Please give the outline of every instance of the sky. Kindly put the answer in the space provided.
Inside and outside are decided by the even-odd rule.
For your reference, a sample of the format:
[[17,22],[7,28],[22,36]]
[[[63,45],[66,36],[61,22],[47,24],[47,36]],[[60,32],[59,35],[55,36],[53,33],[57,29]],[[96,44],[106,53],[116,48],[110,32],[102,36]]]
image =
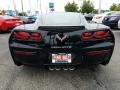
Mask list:
[[[62,12],[64,11],[64,7],[67,2],[72,2],[73,0],[45,0],[41,0],[41,6],[42,12],[49,12],[49,2],[54,2],[55,4],[55,11],[58,12]],[[40,0],[27,0],[23,0],[24,11],[30,10],[35,11],[41,10],[40,9]],[[0,9],[2,9],[9,10],[7,9],[11,10],[14,10],[13,1],[13,0],[0,0]],[[100,0],[102,1],[101,6],[102,4],[101,8],[104,10],[108,10],[110,6],[114,3],[120,3],[120,0]],[[21,7],[21,0],[15,0],[14,1],[16,5],[16,9],[20,11],[22,10]],[[90,0],[92,3],[93,1],[93,3],[95,7],[95,9],[98,9],[99,7],[99,0]],[[80,4],[81,6],[83,0],[74,0],[75,1],[78,5],[80,8]],[[31,9],[30,7],[31,4]],[[36,2],[38,1],[38,3]]]

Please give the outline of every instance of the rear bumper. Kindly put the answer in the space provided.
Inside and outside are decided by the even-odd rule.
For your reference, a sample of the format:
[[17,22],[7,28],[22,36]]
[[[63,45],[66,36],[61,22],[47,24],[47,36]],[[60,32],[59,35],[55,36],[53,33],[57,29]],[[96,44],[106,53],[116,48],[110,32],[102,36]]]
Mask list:
[[[15,62],[19,62],[24,64],[35,65],[72,65],[89,64],[97,64],[101,63],[105,61],[109,61],[111,57],[113,51],[114,45],[115,44],[108,42],[104,42],[106,43],[103,43],[95,45],[82,48],[79,47],[75,48],[75,47],[70,49],[66,48],[62,49],[64,48],[51,49],[45,48],[38,48],[32,47],[21,45],[10,44],[10,48],[11,54],[13,58],[13,59]],[[53,64],[52,61],[51,57],[53,53],[71,53],[72,55],[72,63],[67,64],[65,63],[66,64],[61,63],[57,64]]]

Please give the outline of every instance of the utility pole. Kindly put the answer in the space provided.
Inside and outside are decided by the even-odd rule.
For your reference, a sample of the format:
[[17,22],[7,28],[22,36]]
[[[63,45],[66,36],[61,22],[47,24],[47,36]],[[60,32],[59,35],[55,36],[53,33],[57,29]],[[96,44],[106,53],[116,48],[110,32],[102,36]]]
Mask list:
[[42,15],[42,11],[41,0],[40,1],[40,11]]
[[39,7],[38,3],[38,0],[37,1],[37,12],[39,9],[38,5]]
[[29,0],[29,5],[30,9],[29,7],[30,11],[30,15],[31,13],[31,1]]
[[48,1],[46,0],[46,14],[48,11]]
[[25,16],[24,13],[23,1],[24,0],[21,0],[22,12],[24,17]]
[[13,0],[13,4],[16,15],[17,17],[18,14],[17,13],[15,1]]
[[100,15],[101,11],[101,6],[102,0],[99,0],[99,8],[98,12]]

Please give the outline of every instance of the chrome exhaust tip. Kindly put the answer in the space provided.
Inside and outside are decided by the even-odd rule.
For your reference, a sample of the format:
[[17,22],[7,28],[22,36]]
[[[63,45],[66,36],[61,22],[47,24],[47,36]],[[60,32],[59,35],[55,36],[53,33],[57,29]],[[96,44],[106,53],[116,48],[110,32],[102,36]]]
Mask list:
[[69,69],[67,67],[63,67],[63,70],[66,71]]
[[76,69],[75,67],[69,67],[69,70],[72,71]]
[[57,71],[61,70],[61,67],[55,67],[56,72]]
[[55,68],[51,66],[49,66],[49,70],[51,71],[55,70]]

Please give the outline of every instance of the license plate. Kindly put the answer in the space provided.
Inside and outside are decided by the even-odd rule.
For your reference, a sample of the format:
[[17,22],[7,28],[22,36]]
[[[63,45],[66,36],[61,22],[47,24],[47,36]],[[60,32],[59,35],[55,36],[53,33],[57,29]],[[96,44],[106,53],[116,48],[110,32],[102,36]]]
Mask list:
[[71,63],[71,54],[67,54],[62,53],[58,54],[52,54],[52,63]]

